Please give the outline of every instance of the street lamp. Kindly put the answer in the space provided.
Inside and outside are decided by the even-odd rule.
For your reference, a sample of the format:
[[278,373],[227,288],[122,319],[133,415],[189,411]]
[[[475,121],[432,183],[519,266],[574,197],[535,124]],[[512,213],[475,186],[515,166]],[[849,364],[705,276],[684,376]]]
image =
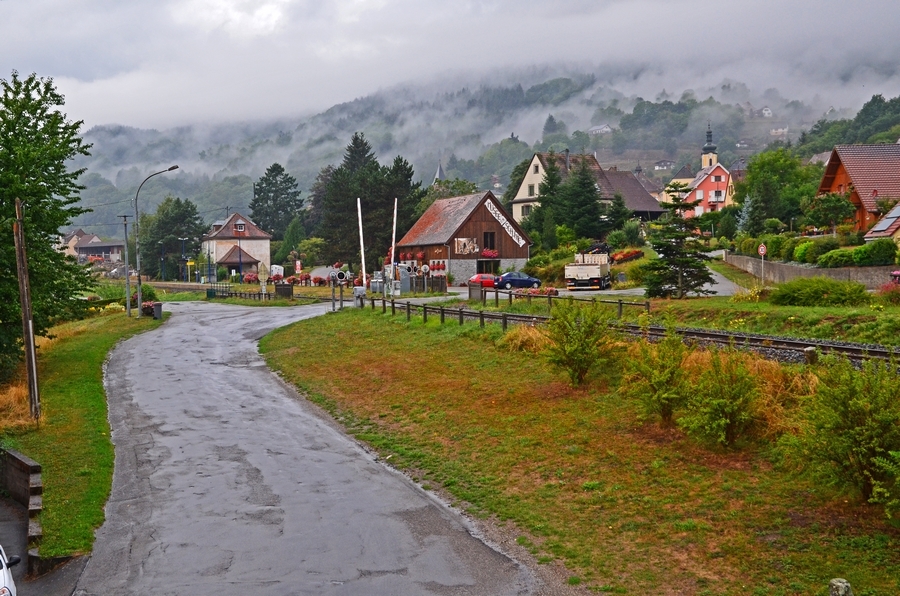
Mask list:
[[181,242],[181,261],[182,267],[183,281],[188,282],[187,276],[188,278],[187,265],[186,267],[187,259],[185,253],[185,242],[189,238],[178,238]]
[[164,170],[153,173],[143,180],[137,189],[134,202],[135,204],[135,230],[134,230],[136,245],[136,259],[137,281],[137,309],[138,307],[137,317],[140,318],[142,314],[141,304],[142,305],[141,267],[140,252],[139,220],[138,201],[139,193],[143,185],[151,178],[157,175],[178,169],[179,165],[174,165]]
[[160,270],[161,280],[165,282],[165,250],[164,241],[159,241],[160,249],[161,250],[160,257]]

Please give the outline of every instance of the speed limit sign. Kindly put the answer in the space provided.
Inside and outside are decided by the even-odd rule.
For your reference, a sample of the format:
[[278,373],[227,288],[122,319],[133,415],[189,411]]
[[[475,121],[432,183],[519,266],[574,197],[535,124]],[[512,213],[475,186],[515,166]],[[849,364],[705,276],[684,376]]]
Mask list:
[[765,244],[760,244],[758,248],[758,254],[761,256],[765,256],[767,252],[767,249]]

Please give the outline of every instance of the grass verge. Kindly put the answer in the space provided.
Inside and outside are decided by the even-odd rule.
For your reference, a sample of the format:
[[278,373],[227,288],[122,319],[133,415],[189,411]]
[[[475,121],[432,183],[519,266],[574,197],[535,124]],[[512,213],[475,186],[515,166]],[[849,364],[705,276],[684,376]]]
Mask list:
[[749,289],[759,285],[759,279],[747,272],[725,262],[720,259],[713,259],[707,263],[710,269],[722,275],[728,280],[745,289]]
[[[94,531],[104,521],[104,508],[110,492],[114,457],[110,436],[102,369],[108,353],[117,341],[156,327],[162,323],[149,317],[130,319],[118,312],[60,325],[52,330],[57,339],[42,342],[39,352],[39,379],[41,392],[42,418],[40,426],[7,424],[8,418],[0,419],[0,439],[4,446],[21,451],[41,464],[44,489],[41,519],[44,534],[41,549],[42,556],[59,556],[90,552],[94,538]],[[27,413],[27,392],[22,392],[25,402],[19,406]]]
[[540,357],[498,349],[499,328],[420,322],[364,310],[349,310],[337,315],[301,322],[274,332],[262,340],[261,349],[271,365],[335,416],[350,432],[425,484],[442,487],[454,502],[473,514],[513,522],[521,535],[518,540],[545,562],[560,558],[587,587],[608,592],[639,594],[826,594],[830,578],[847,577],[856,592],[870,596],[896,594],[900,585],[900,538],[877,509],[849,502],[830,489],[774,468],[761,445],[739,453],[704,450],[675,431],[641,423],[634,406],[611,391],[618,380],[608,376],[581,390],[573,390]]

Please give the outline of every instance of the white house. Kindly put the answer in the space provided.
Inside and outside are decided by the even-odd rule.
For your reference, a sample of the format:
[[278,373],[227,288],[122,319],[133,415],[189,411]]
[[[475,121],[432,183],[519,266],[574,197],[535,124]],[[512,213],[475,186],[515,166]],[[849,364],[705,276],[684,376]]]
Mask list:
[[211,230],[202,238],[201,253],[209,255],[212,262],[217,266],[224,266],[230,271],[238,273],[258,272],[262,264],[268,272],[270,268],[270,243],[272,236],[259,228],[248,218],[239,213],[233,213],[226,220],[214,221]]

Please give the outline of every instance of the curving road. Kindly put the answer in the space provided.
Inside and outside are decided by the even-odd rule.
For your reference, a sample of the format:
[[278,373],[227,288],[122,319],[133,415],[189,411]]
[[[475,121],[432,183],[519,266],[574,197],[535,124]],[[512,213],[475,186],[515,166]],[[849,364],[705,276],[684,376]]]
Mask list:
[[75,590],[75,595],[296,595],[494,595],[535,593],[535,580],[528,570],[475,537],[467,520],[439,503],[405,477],[384,466],[318,414],[266,368],[257,350],[257,340],[271,329],[302,319],[322,315],[327,307],[255,308],[193,302],[166,304],[173,316],[160,329],[126,340],[114,350],[105,373],[116,458],[112,493],[92,556]]

